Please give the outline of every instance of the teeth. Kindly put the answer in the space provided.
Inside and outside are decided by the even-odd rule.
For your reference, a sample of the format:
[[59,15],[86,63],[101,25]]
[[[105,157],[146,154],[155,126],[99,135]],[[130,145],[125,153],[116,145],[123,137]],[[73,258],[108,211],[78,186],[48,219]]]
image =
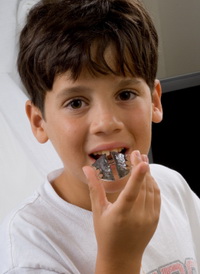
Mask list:
[[[92,154],[95,155],[101,155],[106,154],[104,155],[109,156],[111,152],[112,151],[106,150],[102,151],[99,151]],[[124,149],[122,148],[115,148],[117,149],[113,149],[112,152],[116,152],[119,153]]]

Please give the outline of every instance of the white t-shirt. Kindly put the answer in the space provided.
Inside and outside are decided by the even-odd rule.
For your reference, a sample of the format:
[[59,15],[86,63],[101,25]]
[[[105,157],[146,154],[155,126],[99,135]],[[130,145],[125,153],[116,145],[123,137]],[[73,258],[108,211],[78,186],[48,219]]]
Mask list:
[[[19,274],[38,274],[57,273],[90,274],[94,273],[96,255],[97,251],[96,241],[93,226],[92,212],[80,208],[68,203],[60,198],[51,186],[51,182],[61,171],[52,172],[48,177],[48,179],[41,187],[4,221],[0,228],[0,273]],[[162,199],[161,214],[157,230],[145,251],[142,264],[144,272],[153,274],[190,273],[200,273],[200,200],[191,190],[183,178],[176,172],[163,166],[152,164],[151,167],[152,174],[158,183],[161,190]]]

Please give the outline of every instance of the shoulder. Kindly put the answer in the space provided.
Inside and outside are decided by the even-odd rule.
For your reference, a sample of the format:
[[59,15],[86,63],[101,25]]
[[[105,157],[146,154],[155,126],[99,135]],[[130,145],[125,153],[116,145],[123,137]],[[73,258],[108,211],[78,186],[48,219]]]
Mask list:
[[175,170],[165,166],[157,164],[150,164],[150,167],[152,175],[155,179],[159,186],[162,192],[178,193],[182,195],[187,191],[188,192],[192,192],[192,191],[189,185],[181,174]]
[[170,175],[174,176],[175,174],[179,174],[180,176],[180,173],[179,173],[175,170],[166,166],[159,164],[153,164],[155,163],[151,164],[150,165],[151,172],[155,173],[153,174],[161,175],[161,178],[163,174],[167,175],[171,176]]
[[14,260],[15,260],[13,252],[14,246],[21,233],[21,232],[26,231],[28,221],[26,219],[26,215],[28,215],[27,211],[37,202],[39,195],[36,191],[35,193],[26,199],[4,219],[0,226],[0,256],[1,260],[0,271],[2,273],[8,269],[14,267]]
[[18,216],[19,216],[31,208],[37,201],[39,197],[40,196],[38,192],[34,192],[31,196],[28,197],[24,200],[14,209],[5,217],[0,227],[7,228],[9,230],[11,229],[13,222],[14,224],[17,218],[18,220]]
[[192,207],[196,207],[200,210],[200,200],[198,196],[194,192],[181,174],[175,170],[165,166],[157,164],[150,164],[151,173],[154,178],[156,181],[161,191],[162,196],[177,204],[184,204],[185,206]]
[[167,183],[169,179],[171,179],[175,180],[175,183],[183,183],[183,182],[187,184],[185,180],[181,174],[175,170],[163,165],[157,164],[150,164],[150,169],[153,176],[155,178],[158,180],[158,184],[160,181],[161,183],[167,181]]
[[[39,266],[43,269],[49,269],[58,273],[69,273],[65,271],[70,268],[70,273],[76,273],[75,265],[71,261],[71,257],[74,253],[77,257],[77,250],[71,250],[72,245],[79,246],[79,242],[81,242],[84,224],[84,238],[88,237],[88,231],[92,230],[91,237],[93,240],[93,229],[91,229],[93,222],[91,213],[70,204],[61,199],[54,190],[49,182],[47,181],[30,197],[27,199],[15,210],[5,220],[0,227],[0,273],[6,273],[9,269],[13,269],[20,266],[22,268],[35,269]],[[81,227],[82,233],[79,233]]]
[[42,262],[41,268],[47,269],[49,264],[49,269],[54,269],[53,264],[57,265],[58,263],[54,262],[49,252],[51,245],[52,233],[49,237],[51,230],[55,228],[55,220],[52,215],[52,213],[58,214],[48,201],[40,194],[40,187],[34,194],[25,200],[9,215],[5,219],[0,228],[0,256],[1,260],[0,269],[0,273],[6,273],[6,271],[20,267],[24,268],[37,269],[38,264]]

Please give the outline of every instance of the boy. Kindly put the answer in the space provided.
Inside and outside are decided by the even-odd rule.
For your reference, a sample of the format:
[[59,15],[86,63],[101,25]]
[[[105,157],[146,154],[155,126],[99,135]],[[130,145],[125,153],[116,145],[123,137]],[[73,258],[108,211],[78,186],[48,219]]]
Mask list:
[[[24,202],[1,227],[1,273],[102,273],[124,273],[197,273],[200,269],[200,241],[199,237],[200,219],[200,201],[178,173],[165,167],[157,165],[149,165],[147,157],[151,141],[151,122],[159,123],[162,119],[161,92],[160,82],[156,79],[158,37],[150,17],[138,0],[55,0],[47,1],[43,0],[30,11],[26,24],[21,34],[18,61],[18,71],[31,99],[26,104],[26,110],[34,135],[41,144],[48,140],[52,142],[63,163],[63,169],[55,171],[49,175],[47,180],[35,194]],[[93,166],[104,154],[108,159],[114,152],[124,156],[130,155],[131,167],[129,173],[120,179],[109,181],[99,178]],[[112,167],[116,176],[117,164]]]

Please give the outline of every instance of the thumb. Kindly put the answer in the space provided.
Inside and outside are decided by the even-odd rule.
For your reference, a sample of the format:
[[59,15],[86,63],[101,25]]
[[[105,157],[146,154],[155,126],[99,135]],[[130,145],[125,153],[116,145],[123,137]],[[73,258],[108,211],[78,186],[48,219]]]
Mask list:
[[93,213],[95,212],[99,212],[99,214],[106,205],[108,201],[107,200],[105,191],[103,185],[102,181],[99,179],[98,179],[95,171],[94,168],[93,168],[89,166],[84,166],[82,169],[88,181],[89,190],[90,192],[90,196],[92,208]]

